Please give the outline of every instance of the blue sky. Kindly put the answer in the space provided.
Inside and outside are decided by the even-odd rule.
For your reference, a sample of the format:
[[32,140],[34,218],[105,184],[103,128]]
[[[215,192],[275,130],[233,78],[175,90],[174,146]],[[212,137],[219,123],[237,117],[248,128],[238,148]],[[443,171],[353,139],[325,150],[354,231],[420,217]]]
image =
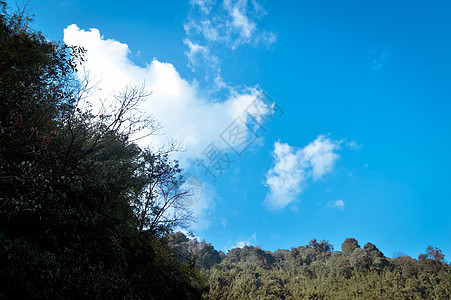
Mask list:
[[[269,250],[305,245],[313,238],[328,239],[338,251],[345,238],[354,236],[362,245],[372,241],[389,257],[399,251],[417,258],[431,244],[451,256],[450,180],[451,110],[451,25],[449,1],[232,1],[102,1],[32,1],[29,5],[36,20],[33,26],[43,32],[49,39],[84,45],[90,54],[86,67],[102,85],[104,92],[128,83],[145,82],[148,89],[154,91],[145,110],[159,118],[166,126],[167,137],[183,138],[187,151],[179,156],[187,172],[202,182],[203,193],[193,209],[200,220],[192,231],[222,251],[245,244],[259,245]],[[212,143],[230,161],[226,169],[215,179],[195,162]],[[259,136],[238,156],[224,141],[224,133],[231,126],[248,124],[246,136],[249,142],[255,129]],[[259,113],[257,125],[244,117],[244,122],[236,123],[250,105],[267,103],[267,110]],[[162,144],[165,138],[160,136],[149,142]]]

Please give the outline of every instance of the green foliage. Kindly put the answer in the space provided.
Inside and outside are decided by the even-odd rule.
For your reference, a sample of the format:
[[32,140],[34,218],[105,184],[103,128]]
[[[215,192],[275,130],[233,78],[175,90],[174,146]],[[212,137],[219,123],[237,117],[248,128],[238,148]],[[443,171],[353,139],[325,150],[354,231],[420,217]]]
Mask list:
[[368,252],[369,252],[372,257],[384,257],[384,254],[373,244],[369,242],[366,245],[365,243],[364,249]]
[[355,249],[360,248],[360,245],[359,245],[357,240],[353,238],[347,238],[343,243],[341,246],[342,252],[347,255],[351,255],[354,251]]
[[[332,252],[333,247],[325,240],[319,241],[313,240],[307,245],[294,248],[290,250],[278,250],[272,253],[253,246],[231,249],[223,259],[212,267],[203,269],[203,273],[207,276],[209,284],[209,292],[203,295],[205,299],[449,299],[451,288],[451,270],[450,266],[438,260],[428,259],[421,261],[404,256],[394,259],[384,257],[374,244],[369,243],[363,248],[358,247],[358,242],[354,239],[347,239],[344,244],[352,246],[346,250],[353,249],[352,254],[346,254],[338,251]],[[185,239],[185,245],[189,243],[189,239]]]
[[[198,299],[205,289],[203,277],[195,268],[174,259],[158,235],[173,229],[180,221],[164,215],[164,226],[142,226],[142,217],[133,209],[143,198],[143,194],[156,201],[160,198],[158,192],[144,188],[157,177],[168,193],[181,172],[177,165],[164,156],[144,151],[128,140],[132,132],[122,124],[134,124],[127,111],[135,105],[142,95],[135,88],[121,94],[119,110],[110,116],[99,117],[76,108],[80,88],[73,76],[77,61],[82,61],[83,49],[74,47],[69,49],[63,45],[49,42],[38,32],[34,32],[28,27],[29,19],[21,13],[9,13],[4,2],[0,2],[2,9],[0,17],[0,298],[11,299],[45,298],[128,299]],[[146,213],[146,218],[162,220],[161,212],[153,210]],[[158,169],[142,168],[157,161]],[[156,202],[149,202],[157,208]]]
[[[348,252],[333,251],[333,246],[325,240],[311,240],[308,245],[295,247],[290,250],[278,250],[272,253],[253,246],[231,249],[226,256],[216,256],[217,251],[206,242],[199,243],[179,232],[169,236],[169,245],[177,259],[195,264],[208,279],[209,291],[203,295],[204,299],[448,299],[451,291],[451,267],[442,261],[433,257],[429,260],[426,253],[422,260],[416,260],[406,256],[400,256],[394,259],[387,258],[373,243],[367,243],[364,248],[360,248],[357,239],[346,239],[342,247]],[[205,254],[199,254],[201,248],[208,249],[206,257],[216,257],[208,264],[204,264]],[[437,248],[428,247],[429,254],[442,253]]]
[[169,246],[175,258],[180,261],[195,266],[199,269],[203,270],[207,270],[222,261],[221,253],[224,255],[222,252],[217,252],[211,244],[205,242],[205,239],[200,243],[195,239],[190,239],[186,237],[182,232],[178,232],[176,233],[172,233],[167,236]]

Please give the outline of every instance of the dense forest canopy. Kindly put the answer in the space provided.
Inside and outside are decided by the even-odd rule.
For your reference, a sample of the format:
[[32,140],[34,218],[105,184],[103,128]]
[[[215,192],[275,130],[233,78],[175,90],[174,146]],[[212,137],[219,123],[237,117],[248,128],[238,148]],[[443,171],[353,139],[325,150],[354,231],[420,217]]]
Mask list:
[[201,270],[208,280],[209,291],[203,296],[207,299],[449,299],[451,292],[451,267],[444,261],[444,257],[439,249],[430,247],[416,259],[403,255],[392,258],[387,257],[373,244],[368,242],[362,248],[356,239],[348,238],[341,244],[341,251],[334,251],[334,247],[328,241],[312,239],[306,246],[293,247],[289,250],[265,251],[259,247],[249,246],[229,250],[227,255],[220,251],[215,250],[213,246],[204,241],[200,243],[179,232],[169,236],[169,244],[175,257],[181,261],[191,263]]
[[117,95],[118,109],[107,115],[80,109],[78,105],[86,88],[75,76],[78,66],[83,63],[84,49],[47,41],[43,35],[29,28],[30,19],[22,11],[11,12],[1,0],[0,25],[0,299],[36,298],[139,299],[449,299],[451,292],[451,269],[440,249],[430,246],[416,259],[403,255],[393,258],[386,257],[374,244],[368,242],[362,247],[356,239],[347,238],[338,250],[326,240],[311,240],[307,245],[273,252],[250,246],[232,249],[225,254],[205,241],[201,242],[175,230],[187,226],[192,219],[182,200],[190,192],[180,188],[183,182],[180,167],[167,151],[157,152],[140,148],[131,138],[134,132],[155,124],[145,119],[134,119],[132,111],[147,94],[142,87],[133,87]]

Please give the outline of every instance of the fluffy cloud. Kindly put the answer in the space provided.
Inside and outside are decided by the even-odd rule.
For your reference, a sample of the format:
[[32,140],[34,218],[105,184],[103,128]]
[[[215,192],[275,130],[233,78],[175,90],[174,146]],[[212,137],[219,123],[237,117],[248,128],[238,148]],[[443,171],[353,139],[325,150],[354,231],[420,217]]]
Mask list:
[[321,135],[315,140],[302,149],[301,155],[302,153],[302,164],[310,165],[312,168],[312,175],[314,180],[318,180],[326,174],[331,172],[334,163],[339,156],[333,151],[339,148],[339,142],[335,142]]
[[341,210],[344,210],[345,206],[345,204],[343,200],[339,199],[340,200],[333,201],[329,201],[327,205],[328,208],[337,208]]
[[275,166],[267,172],[267,178],[266,182],[270,189],[270,193],[267,195],[266,202],[270,208],[277,209],[285,207],[297,197],[301,192],[301,184],[307,177],[304,162],[300,156],[300,152],[296,152],[292,147],[287,144],[283,144],[276,142],[274,146],[274,151],[273,153]]
[[[219,135],[238,117],[244,119],[248,118],[247,111],[255,105],[264,106],[259,99],[260,91],[255,88],[248,88],[243,93],[232,92],[228,98],[222,101],[210,101],[198,87],[182,78],[172,64],[155,59],[144,67],[137,66],[129,58],[130,51],[127,45],[114,40],[104,38],[97,29],[81,30],[75,25],[70,25],[64,31],[64,40],[65,44],[83,46],[87,51],[86,56],[87,60],[83,67],[96,84],[96,88],[88,98],[94,106],[98,105],[99,99],[111,99],[113,94],[131,85],[139,85],[145,83],[147,89],[152,92],[151,96],[143,103],[141,109],[150,114],[157,120],[162,122],[164,134],[150,137],[140,141],[141,145],[152,145],[158,147],[167,144],[168,138],[179,140],[188,151],[179,154],[178,158],[185,162],[201,153],[211,142],[216,141],[215,146],[226,150],[226,145],[219,140]],[[265,110],[260,109],[257,113],[268,114],[270,107]]]
[[295,200],[301,194],[303,186],[308,179],[319,180],[326,174],[331,172],[335,162],[340,157],[335,151],[339,149],[340,142],[334,141],[320,134],[315,140],[304,147],[299,149],[291,146],[285,143],[275,142],[273,154],[274,160],[274,166],[267,172],[266,179],[266,183],[270,189],[265,199],[265,203],[269,209],[273,210],[282,209]]
[[[155,59],[144,67],[137,66],[129,58],[130,50],[127,44],[103,37],[97,29],[82,30],[75,25],[70,25],[64,31],[64,42],[69,45],[83,46],[87,50],[84,71],[79,74],[81,79],[88,74],[94,85],[87,96],[87,100],[91,103],[94,111],[102,105],[114,107],[114,95],[130,86],[138,86],[143,84],[152,94],[144,101],[139,109],[162,123],[163,128],[160,135],[155,135],[139,140],[140,146],[150,146],[157,148],[167,145],[169,139],[174,139],[182,142],[187,151],[176,153],[174,158],[180,160],[183,167],[187,168],[194,159],[199,156],[210,143],[215,142],[215,147],[222,151],[231,151],[226,144],[218,137],[230,124],[235,121],[238,117],[246,123],[250,117],[249,112],[258,119],[270,114],[271,108],[261,101],[261,92],[256,88],[248,88],[240,93],[231,91],[229,96],[222,101],[208,99],[205,92],[195,84],[183,79],[171,63],[159,61]],[[200,230],[205,229],[210,224],[211,214],[214,209],[215,190],[204,185],[202,196],[193,203],[191,207],[198,221],[195,225],[195,229]],[[206,49],[193,44],[190,46],[193,57]]]

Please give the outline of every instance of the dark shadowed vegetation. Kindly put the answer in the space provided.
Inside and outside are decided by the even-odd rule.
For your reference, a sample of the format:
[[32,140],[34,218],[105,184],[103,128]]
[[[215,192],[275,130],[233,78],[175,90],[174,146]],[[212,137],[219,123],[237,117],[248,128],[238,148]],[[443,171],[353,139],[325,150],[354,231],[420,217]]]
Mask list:
[[0,299],[62,299],[66,298],[97,299],[198,299],[204,290],[204,283],[201,273],[188,264],[177,261],[170,254],[161,236],[187,221],[188,215],[169,213],[171,207],[175,207],[184,193],[179,191],[181,171],[176,162],[170,160],[168,153],[156,153],[140,149],[131,139],[132,134],[148,125],[144,119],[135,119],[132,111],[146,94],[139,88],[132,88],[118,95],[118,107],[110,115],[98,114],[77,108],[85,88],[74,78],[77,65],[83,62],[83,49],[47,41],[41,33],[31,30],[29,26],[30,19],[21,12],[10,12],[2,0],[0,20]]

